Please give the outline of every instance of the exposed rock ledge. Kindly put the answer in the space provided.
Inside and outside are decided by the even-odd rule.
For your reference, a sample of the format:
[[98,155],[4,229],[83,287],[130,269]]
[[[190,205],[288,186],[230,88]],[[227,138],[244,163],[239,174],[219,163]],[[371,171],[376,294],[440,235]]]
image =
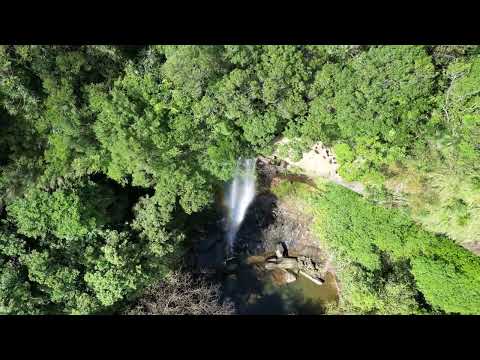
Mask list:
[[[299,167],[307,176],[314,177],[321,177],[325,178],[360,194],[364,194],[365,188],[363,184],[359,182],[348,182],[341,178],[338,172],[339,165],[333,152],[333,150],[328,148],[320,142],[318,142],[312,146],[311,150],[303,154],[303,156],[298,162],[288,157],[280,158],[278,151],[274,151],[273,159],[280,159],[284,168],[288,169],[292,167]],[[277,148],[282,145],[286,144],[291,141],[286,138],[281,138],[273,144]],[[272,159],[267,159],[271,161]]]
[[[280,285],[286,284],[295,281],[298,275],[302,274],[317,285],[322,285],[324,282],[324,277],[328,269],[324,266],[320,266],[311,259],[304,256],[286,256],[288,252],[284,243],[281,243],[285,250],[281,252],[277,249],[274,255],[265,254],[264,256],[250,256],[245,259],[245,264],[257,267],[257,268],[266,270],[275,284]],[[235,258],[233,261],[226,261],[225,271],[228,273],[232,273],[236,271],[238,265],[239,265]]]

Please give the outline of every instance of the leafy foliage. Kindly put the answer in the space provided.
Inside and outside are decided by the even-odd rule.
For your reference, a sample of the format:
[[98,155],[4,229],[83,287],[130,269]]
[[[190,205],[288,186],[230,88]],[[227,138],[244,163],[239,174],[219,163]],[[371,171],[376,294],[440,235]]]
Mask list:
[[[216,189],[232,176],[237,158],[271,154],[276,139],[283,136],[292,140],[288,146],[299,156],[313,142],[321,141],[333,147],[340,164],[340,174],[347,180],[360,180],[371,186],[371,197],[378,203],[407,204],[412,216],[429,230],[446,235],[463,244],[475,244],[480,233],[479,190],[479,98],[480,61],[478,46],[166,46],[0,46],[0,313],[94,313],[111,311],[172,270],[184,249],[184,231],[190,215],[212,206]],[[318,206],[319,216],[331,212],[336,220],[324,228],[346,263],[344,284],[352,283],[351,308],[382,313],[423,311],[417,298],[420,291],[435,311],[468,313],[475,309],[477,295],[469,284],[477,284],[476,266],[460,271],[456,263],[467,256],[446,240],[420,231],[399,209],[399,216],[362,204],[334,190]],[[451,272],[459,281],[458,289],[442,285]],[[346,206],[345,217],[332,205],[336,200]],[[434,252],[425,257],[422,252],[427,248]],[[475,257],[463,262],[476,264]],[[441,274],[440,267],[452,269]]]
[[[466,250],[443,237],[434,235],[423,230],[400,211],[393,209],[387,209],[370,204],[355,193],[336,185],[327,185],[322,192],[296,191],[294,196],[305,202],[305,207],[315,215],[314,230],[321,240],[335,255],[342,287],[343,297],[341,307],[345,312],[374,313],[378,314],[419,313],[429,311],[422,299],[436,312],[471,314],[479,312],[480,259]],[[284,196],[291,196],[291,191],[282,190]]]

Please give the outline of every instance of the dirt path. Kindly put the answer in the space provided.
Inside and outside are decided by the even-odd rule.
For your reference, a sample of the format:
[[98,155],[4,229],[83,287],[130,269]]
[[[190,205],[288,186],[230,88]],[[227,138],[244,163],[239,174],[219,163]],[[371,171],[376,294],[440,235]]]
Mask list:
[[476,241],[474,242],[468,243],[464,245],[463,246],[474,253],[475,254],[479,256],[480,256],[480,241]]

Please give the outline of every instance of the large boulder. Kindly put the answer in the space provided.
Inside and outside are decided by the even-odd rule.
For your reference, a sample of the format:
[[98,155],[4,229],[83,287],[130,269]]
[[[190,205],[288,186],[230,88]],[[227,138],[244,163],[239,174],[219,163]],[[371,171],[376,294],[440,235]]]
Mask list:
[[295,281],[296,280],[296,276],[288,271],[285,270],[280,268],[274,268],[274,269],[270,271],[270,277],[273,283],[277,286],[281,286]]
[[293,258],[283,258],[279,261],[275,262],[270,262],[265,263],[265,267],[267,270],[271,270],[276,268],[294,270],[298,269],[297,259]]

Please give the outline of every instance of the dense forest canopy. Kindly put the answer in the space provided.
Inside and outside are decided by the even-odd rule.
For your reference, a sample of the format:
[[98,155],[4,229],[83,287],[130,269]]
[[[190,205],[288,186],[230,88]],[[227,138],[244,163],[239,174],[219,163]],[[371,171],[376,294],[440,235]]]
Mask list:
[[[213,205],[217,188],[231,177],[238,157],[272,154],[274,140],[283,135],[292,140],[287,146],[298,156],[318,140],[334,148],[344,179],[361,181],[368,186],[369,200],[379,206],[397,208],[430,232],[450,237],[442,249],[460,244],[468,248],[480,241],[480,46],[141,46],[31,46],[0,46],[0,313],[26,314],[47,313],[81,314],[111,312],[172,269],[184,250],[189,216]],[[468,284],[478,284],[480,272],[477,256],[458,255],[454,250],[437,250],[445,253],[442,259],[411,255],[397,260],[414,271],[417,287],[431,306],[441,312],[468,313],[480,311],[477,301],[461,299],[462,288],[480,297]],[[374,274],[379,261],[362,252],[362,243],[346,241],[358,258],[356,262]],[[460,282],[455,296],[443,292],[439,277],[449,278],[447,268]],[[435,241],[423,233],[398,239],[397,247],[404,241]],[[347,210],[362,213],[374,210],[364,207]],[[341,195],[342,203],[350,202]]]

